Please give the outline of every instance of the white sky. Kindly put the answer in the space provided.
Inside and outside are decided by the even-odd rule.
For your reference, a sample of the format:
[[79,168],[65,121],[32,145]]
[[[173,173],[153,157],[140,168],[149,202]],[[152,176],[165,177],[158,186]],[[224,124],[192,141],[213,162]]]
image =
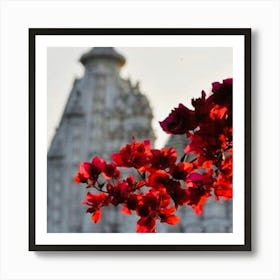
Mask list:
[[[140,91],[148,97],[154,114],[153,126],[157,138],[156,147],[159,148],[164,145],[168,137],[161,129],[158,123],[168,116],[169,112],[181,102],[189,107],[191,98],[200,96],[202,88],[208,93],[211,88],[211,83],[215,81],[221,81],[226,78],[231,77],[233,72],[232,65],[232,48],[136,48],[132,48],[116,48],[116,50],[126,57],[126,63],[121,70],[121,76],[124,78],[130,78],[133,84],[138,81],[140,82]],[[55,129],[58,125],[75,77],[82,77],[84,70],[84,66],[78,61],[82,54],[88,51],[92,47],[86,48],[70,48],[61,47],[57,48],[48,48],[48,57],[47,61],[48,65],[47,73],[48,89],[48,122],[47,126],[48,132],[48,146],[53,136]]]

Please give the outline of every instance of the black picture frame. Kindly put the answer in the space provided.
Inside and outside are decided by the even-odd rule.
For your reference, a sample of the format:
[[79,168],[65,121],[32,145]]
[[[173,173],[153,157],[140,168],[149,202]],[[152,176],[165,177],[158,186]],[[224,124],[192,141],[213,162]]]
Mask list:
[[[32,251],[251,251],[251,152],[251,28],[202,28],[180,29],[141,29],[86,29],[62,28],[31,28],[29,31],[29,250]],[[184,36],[193,35],[197,36],[202,35],[213,35],[220,36],[229,35],[244,36],[244,82],[244,90],[245,116],[244,133],[245,137],[244,146],[245,173],[244,182],[245,187],[244,194],[244,243],[235,245],[234,244],[222,245],[205,245],[201,244],[185,245],[164,244],[160,245],[144,245],[140,244],[128,245],[104,245],[90,244],[86,245],[72,244],[36,244],[36,223],[35,219],[36,215],[35,207],[36,203],[36,190],[35,181],[36,169],[40,168],[40,163],[36,162],[36,136],[35,132],[36,120],[36,71],[36,36],[44,36],[46,35],[87,35],[91,36],[96,35],[135,35],[139,36],[146,35],[150,36],[167,35],[172,35]]]

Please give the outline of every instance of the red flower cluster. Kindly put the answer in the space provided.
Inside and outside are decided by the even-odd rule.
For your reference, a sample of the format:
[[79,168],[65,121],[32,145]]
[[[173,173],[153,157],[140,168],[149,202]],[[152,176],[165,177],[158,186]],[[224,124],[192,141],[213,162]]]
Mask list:
[[[175,213],[178,207],[185,206],[191,206],[196,214],[200,215],[203,211],[203,205],[212,194],[218,199],[221,197],[225,199],[232,199],[232,79],[227,79],[222,83],[214,82],[212,90],[213,94],[207,98],[204,90],[200,98],[191,100],[194,110],[188,109],[182,104],[171,112],[169,116],[160,124],[164,131],[171,134],[185,134],[190,140],[184,151],[195,155],[195,159],[190,162],[185,162],[183,157],[178,163],[176,150],[172,148],[152,149],[149,141],[138,142],[133,138],[132,143],[125,146],[111,156],[113,162],[107,162],[96,155],[91,162],[84,162],[80,164],[79,171],[74,179],[76,183],[86,183],[88,188],[94,188],[98,193],[92,193],[88,192],[83,203],[88,206],[87,212],[91,213],[93,222],[97,223],[101,217],[101,208],[110,205],[122,205],[122,213],[127,214],[135,213],[139,217],[136,227],[136,232],[156,232],[156,223],[160,222],[172,225],[179,223],[180,219]],[[129,168],[137,171],[137,175],[131,174],[123,179],[119,168]]]
[[[199,99],[192,99],[192,104],[194,108],[194,111],[189,110],[190,117],[186,118],[187,121],[195,115],[194,121],[195,127],[193,130],[189,129],[183,129],[183,127],[191,127],[188,125],[181,126],[182,134],[186,134],[190,142],[183,151],[187,154],[190,153],[194,154],[197,158],[192,162],[196,168],[211,168],[212,172],[214,172],[213,177],[214,181],[213,185],[216,198],[222,197],[227,199],[232,197],[232,116],[232,79],[227,79],[222,81],[224,83],[214,82],[212,85],[212,90],[213,94],[206,98],[206,94],[203,90]],[[178,115],[181,116],[181,110],[175,109],[164,121],[160,123],[164,130]],[[172,129],[168,133],[175,133]],[[175,132],[179,131],[177,127]]]
[[159,123],[164,131],[170,134],[182,134],[186,133],[186,131],[194,129],[198,126],[197,125],[195,113],[193,110],[190,110],[182,104],[180,103],[177,109],[176,107],[165,120]]

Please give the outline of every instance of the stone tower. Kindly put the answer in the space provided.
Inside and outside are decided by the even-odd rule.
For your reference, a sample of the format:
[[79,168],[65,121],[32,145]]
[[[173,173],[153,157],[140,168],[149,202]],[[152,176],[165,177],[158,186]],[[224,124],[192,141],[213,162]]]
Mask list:
[[135,222],[129,221],[133,218],[123,218],[118,209],[112,207],[105,210],[102,221],[97,224],[92,224],[89,216],[85,214],[85,208],[81,203],[86,191],[80,186],[73,183],[73,177],[78,169],[79,162],[91,160],[94,155],[98,155],[108,160],[111,153],[118,151],[123,144],[130,143],[133,135],[137,140],[150,139],[153,144],[155,138],[151,123],[153,117],[151,108],[147,99],[139,90],[138,83],[133,86],[129,80],[125,80],[120,77],[120,69],[125,63],[125,58],[112,47],[97,47],[91,49],[80,58],[80,62],[85,66],[84,77],[75,80],[57,130],[49,149],[47,158],[48,166],[47,174],[48,178],[47,225],[48,232],[134,232]]

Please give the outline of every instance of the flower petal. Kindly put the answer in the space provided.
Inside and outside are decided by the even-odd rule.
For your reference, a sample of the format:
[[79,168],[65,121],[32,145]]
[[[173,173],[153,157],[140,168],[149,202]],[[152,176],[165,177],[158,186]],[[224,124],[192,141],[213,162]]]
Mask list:
[[92,214],[91,220],[92,218],[92,222],[97,223],[98,223],[101,217],[101,211],[102,210],[98,209]]
[[179,223],[180,222],[180,218],[178,216],[174,215],[169,215],[171,216],[167,216],[165,220],[166,223],[171,225],[175,225]]

